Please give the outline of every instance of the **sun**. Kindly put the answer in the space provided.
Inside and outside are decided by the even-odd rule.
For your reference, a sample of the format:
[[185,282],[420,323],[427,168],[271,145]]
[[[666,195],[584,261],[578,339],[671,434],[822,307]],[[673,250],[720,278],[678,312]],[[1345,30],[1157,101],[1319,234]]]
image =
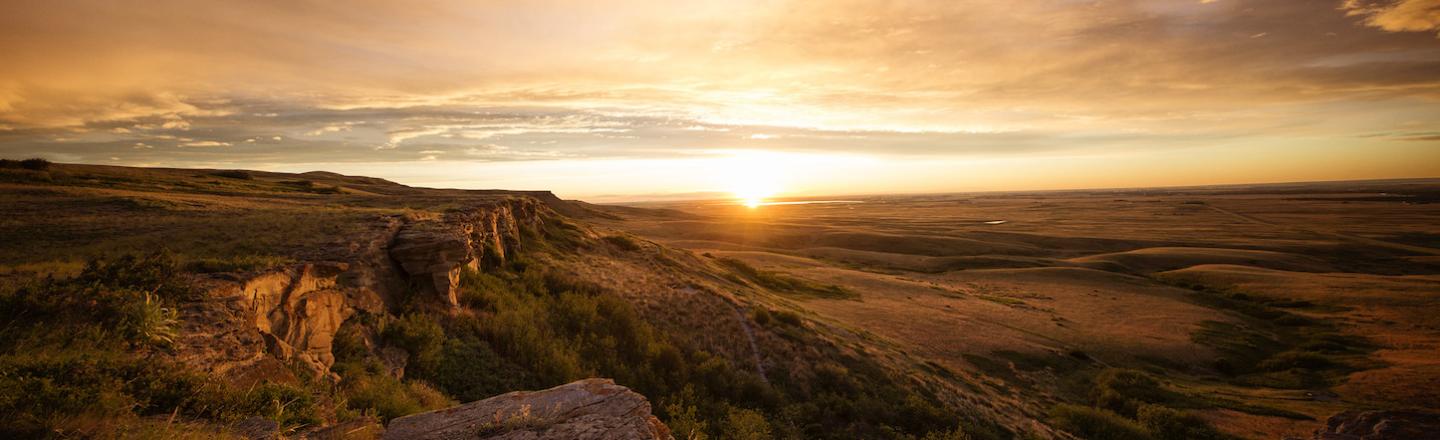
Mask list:
[[726,187],[740,204],[753,209],[763,205],[767,199],[773,197],[781,192],[781,182],[785,176],[783,166],[784,160],[777,155],[761,152],[738,152],[724,158],[718,159],[713,169],[720,184]]

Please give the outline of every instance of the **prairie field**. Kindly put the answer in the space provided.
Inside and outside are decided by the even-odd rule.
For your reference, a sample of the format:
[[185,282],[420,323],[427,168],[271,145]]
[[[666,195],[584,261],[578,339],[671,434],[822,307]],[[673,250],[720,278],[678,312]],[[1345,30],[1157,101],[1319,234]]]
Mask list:
[[716,260],[735,260],[764,273],[800,279],[851,293],[844,297],[789,295],[779,299],[818,321],[853,334],[855,343],[892,353],[896,362],[935,367],[994,403],[1040,418],[1060,403],[1094,404],[1094,382],[1107,371],[1136,370],[1155,378],[1176,397],[1164,404],[1190,410],[1228,433],[1246,438],[1308,437],[1329,416],[1344,409],[1440,408],[1440,324],[1434,312],[1440,303],[1440,206],[1433,203],[1440,181],[1416,180],[1129,190],[845,197],[840,201],[743,206],[723,201],[632,204],[663,211],[624,210],[608,225]]

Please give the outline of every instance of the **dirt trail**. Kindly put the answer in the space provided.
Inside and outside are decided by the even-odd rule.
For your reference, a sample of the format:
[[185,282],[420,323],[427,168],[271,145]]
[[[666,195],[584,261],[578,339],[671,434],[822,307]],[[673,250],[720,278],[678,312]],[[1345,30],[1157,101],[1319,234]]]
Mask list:
[[[734,314],[739,325],[746,336],[749,345],[752,351],[753,359],[757,373],[764,382],[768,383],[768,378],[763,364],[759,346],[756,340],[753,329],[749,325],[749,321],[741,311],[739,306],[727,298],[721,296],[721,300],[731,309]],[[691,287],[686,287],[681,290],[690,295],[695,295],[701,292]]]

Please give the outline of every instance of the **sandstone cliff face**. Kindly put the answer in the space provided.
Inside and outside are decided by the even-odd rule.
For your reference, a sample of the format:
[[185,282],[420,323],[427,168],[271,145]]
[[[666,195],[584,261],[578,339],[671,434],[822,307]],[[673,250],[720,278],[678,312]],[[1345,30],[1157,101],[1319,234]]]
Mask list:
[[422,218],[412,219],[402,226],[389,250],[390,256],[398,263],[413,285],[451,307],[459,305],[456,295],[461,271],[465,268],[477,269],[483,265],[494,266],[504,262],[507,256],[521,247],[520,231],[522,226],[538,226],[543,222],[541,212],[545,207],[535,200],[526,198],[505,200],[474,209],[449,211],[437,218]]
[[263,376],[295,361],[319,375],[327,374],[334,361],[331,351],[334,335],[344,321],[359,311],[383,313],[403,295],[420,295],[406,300],[443,307],[456,307],[459,276],[463,269],[499,264],[521,247],[521,227],[540,225],[548,208],[531,198],[499,198],[430,217],[383,217],[364,233],[307,254],[308,261],[260,273],[211,275],[196,282],[206,294],[182,309],[184,328],[176,357],[213,373]]
[[514,392],[446,409],[402,417],[391,421],[383,437],[387,440],[411,439],[424,440],[474,439],[614,439],[657,440],[673,438],[667,428],[651,414],[651,406],[644,397],[608,379],[586,379],[546,390],[533,392]]

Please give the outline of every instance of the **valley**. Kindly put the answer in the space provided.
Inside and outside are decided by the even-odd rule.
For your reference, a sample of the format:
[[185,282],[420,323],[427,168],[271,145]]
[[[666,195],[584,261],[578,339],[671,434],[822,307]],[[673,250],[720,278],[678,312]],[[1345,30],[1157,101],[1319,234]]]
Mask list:
[[414,188],[379,179],[324,173],[285,174],[234,170],[156,169],[54,164],[45,169],[1,169],[0,292],[5,320],[0,355],[0,406],[9,436],[77,438],[444,438],[626,434],[614,438],[727,438],[1064,439],[1315,438],[1326,429],[1430,429],[1440,398],[1440,324],[1432,312],[1440,301],[1439,205],[1428,203],[1440,184],[1432,180],[1353,182],[1165,189],[838,197],[748,205],[711,201],[600,205],[562,199],[543,191],[475,191]]

